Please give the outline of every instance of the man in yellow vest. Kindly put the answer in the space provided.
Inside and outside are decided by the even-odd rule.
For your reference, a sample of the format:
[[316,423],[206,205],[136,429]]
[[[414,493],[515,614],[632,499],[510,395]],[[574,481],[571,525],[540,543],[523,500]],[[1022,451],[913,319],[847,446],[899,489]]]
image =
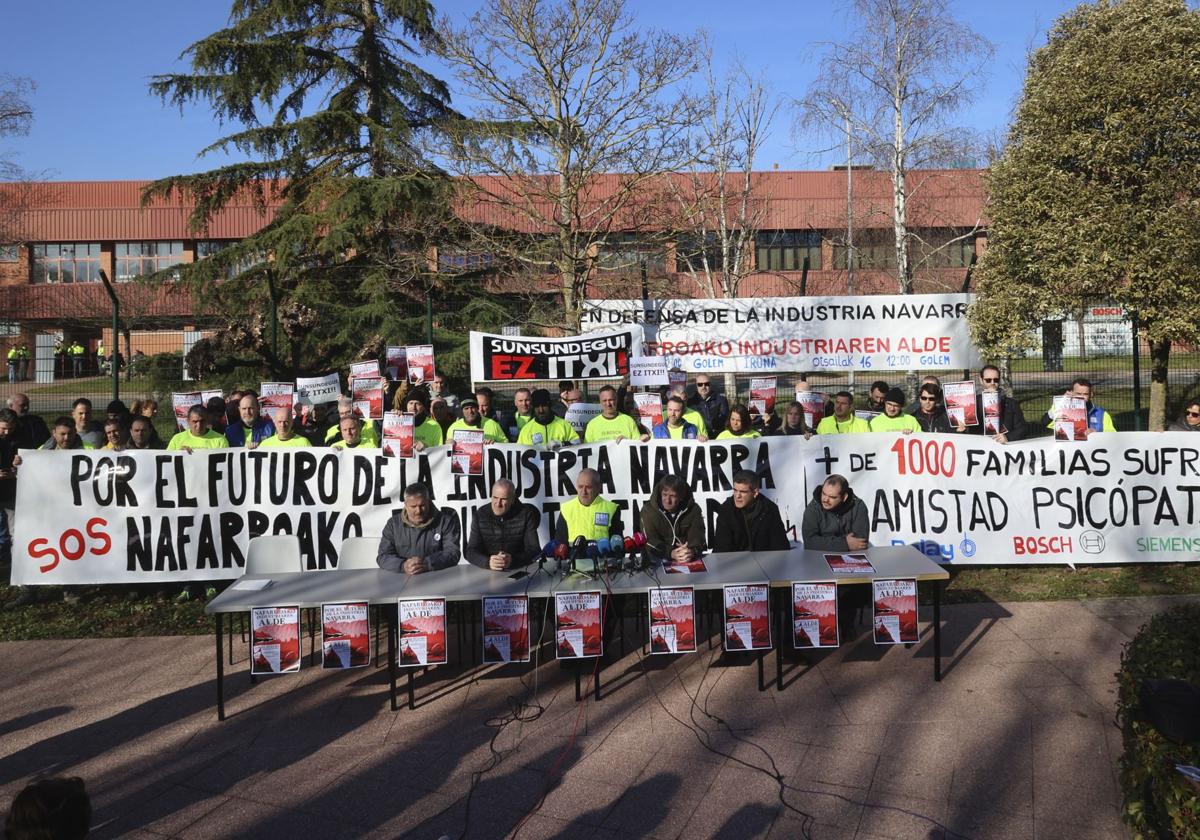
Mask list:
[[15,345],[9,348],[7,355],[8,371],[8,381],[11,385],[18,381],[19,353],[17,346]]
[[600,496],[600,475],[594,470],[589,468],[581,470],[575,482],[577,496],[561,505],[554,538],[569,544],[579,537],[592,541],[622,533],[623,528],[620,518],[620,509],[616,504]]

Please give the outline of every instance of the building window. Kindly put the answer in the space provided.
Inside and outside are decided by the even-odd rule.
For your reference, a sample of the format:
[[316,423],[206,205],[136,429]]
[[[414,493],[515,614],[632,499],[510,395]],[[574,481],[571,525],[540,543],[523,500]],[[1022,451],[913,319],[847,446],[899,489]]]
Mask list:
[[148,275],[183,262],[183,241],[159,241],[157,242],[118,242],[115,247],[115,274],[117,280],[130,280],[140,276]]
[[809,270],[818,270],[822,268],[821,251],[821,232],[813,230],[767,230],[756,233],[756,266],[759,271],[799,271],[803,269],[807,257]]
[[[720,236],[715,231],[704,234],[681,235],[676,239],[675,254],[676,271],[704,272],[706,268],[711,272],[720,272],[722,268],[722,254]],[[736,257],[736,250],[733,246],[737,231],[730,231],[730,250],[729,254],[731,262]]]
[[462,274],[480,272],[490,269],[495,263],[495,254],[475,252],[450,246],[448,247],[439,247],[437,253],[439,271],[451,274]]
[[68,283],[99,282],[100,262],[100,243],[52,243],[50,244],[36,244],[32,246],[33,268],[32,266],[33,283]]
[[[855,267],[859,269],[896,269],[896,258],[893,232],[889,230],[875,229],[864,229],[854,234]],[[835,243],[833,251],[835,269],[846,270],[846,245]]]
[[20,261],[20,245],[12,245],[0,244],[0,263],[14,263]]
[[[234,245],[239,244],[240,240],[199,240],[196,244],[196,259],[200,260],[214,255]],[[258,254],[247,256],[226,266],[221,276],[227,279],[234,277],[260,264],[264,259]]]
[[915,254],[924,267],[935,268],[966,268],[975,254],[975,233],[965,235],[956,229],[938,228],[914,230],[916,248]]
[[665,274],[665,251],[661,245],[644,241],[637,233],[620,233],[608,235],[599,247],[597,263],[600,270],[633,274],[639,273],[644,262],[648,273],[660,275]]

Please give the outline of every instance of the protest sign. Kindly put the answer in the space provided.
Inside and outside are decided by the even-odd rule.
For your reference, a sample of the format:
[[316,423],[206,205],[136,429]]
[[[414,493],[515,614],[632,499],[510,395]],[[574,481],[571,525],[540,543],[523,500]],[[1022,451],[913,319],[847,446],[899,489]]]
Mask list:
[[412,458],[414,454],[415,432],[415,419],[414,414],[388,411],[384,413],[382,428],[383,437],[382,447],[386,454],[403,458]]
[[201,403],[200,392],[177,392],[171,394],[173,411],[176,421],[177,430],[182,431],[188,429],[188,413],[190,408]]
[[430,383],[436,374],[434,350],[432,345],[416,345],[406,347],[406,356],[408,371],[408,380],[411,386],[419,386]]
[[634,400],[638,410],[639,417],[648,430],[663,422],[663,407],[662,398],[656,393],[640,393],[634,395]]
[[335,401],[341,396],[340,377],[336,372],[322,376],[316,377],[301,377],[296,379],[295,400],[296,404],[312,406]]
[[398,346],[388,346],[386,350],[385,365],[385,371],[389,379],[393,381],[407,381],[408,371],[406,347]]
[[262,414],[271,417],[274,411],[281,408],[291,411],[293,407],[295,396],[295,387],[294,383],[261,382],[260,387],[260,406]]
[[471,375],[474,382],[536,380],[584,380],[622,377],[630,373],[630,358],[641,355],[641,328],[628,328],[623,330],[568,337],[507,336],[471,331]]
[[669,384],[666,361],[665,357],[655,356],[636,356],[631,358],[629,374],[631,386],[640,387],[651,387]]
[[383,407],[385,380],[376,373],[373,377],[355,377],[351,382],[352,399],[357,413],[363,420],[381,420],[383,416]]
[[970,380],[958,382],[948,382],[943,385],[943,396],[949,422],[952,427],[965,426],[975,426],[979,424],[977,413],[975,383]]

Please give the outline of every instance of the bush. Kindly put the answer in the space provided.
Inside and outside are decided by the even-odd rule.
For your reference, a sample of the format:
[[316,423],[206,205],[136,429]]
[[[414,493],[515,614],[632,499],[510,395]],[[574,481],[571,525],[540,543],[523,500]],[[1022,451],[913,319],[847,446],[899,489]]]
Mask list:
[[1200,794],[1175,768],[1176,763],[1200,765],[1200,743],[1178,744],[1167,739],[1145,720],[1139,701],[1139,691],[1144,681],[1150,679],[1178,679],[1200,686],[1200,605],[1185,605],[1154,616],[1125,647],[1117,676],[1119,692],[1117,715],[1123,733],[1123,751],[1120,763],[1120,773],[1125,805],[1124,818],[1138,838],[1200,838]]

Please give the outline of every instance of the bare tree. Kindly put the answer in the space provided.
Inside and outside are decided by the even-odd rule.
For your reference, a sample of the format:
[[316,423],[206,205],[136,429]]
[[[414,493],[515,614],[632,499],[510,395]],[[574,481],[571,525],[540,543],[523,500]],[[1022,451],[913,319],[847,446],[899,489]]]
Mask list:
[[922,245],[926,254],[974,235],[974,230],[958,233],[948,242],[922,242],[909,225],[912,200],[929,178],[915,174],[920,170],[959,165],[975,144],[971,133],[951,126],[950,118],[972,100],[993,45],[958,20],[943,0],[853,0],[852,9],[856,31],[849,42],[828,44],[818,76],[801,102],[813,119],[859,138],[866,155],[890,173],[896,275],[900,293],[912,294],[915,269],[914,245]]
[[441,153],[460,181],[469,247],[486,254],[499,274],[509,273],[511,287],[542,291],[547,276],[557,276],[563,309],[551,323],[578,328],[584,299],[604,248],[630,231],[651,227],[668,173],[687,157],[688,109],[682,85],[696,71],[703,52],[702,38],[635,28],[622,0],[489,0],[460,28],[445,20],[440,28],[446,33],[442,56],[454,70],[465,96],[476,104],[470,111],[475,121],[461,125]]
[[[4,150],[0,150],[0,181],[10,182],[0,190],[0,244],[14,244],[22,240],[21,219],[24,210],[30,205],[30,191],[29,176]],[[33,110],[28,98],[36,86],[32,79],[7,75],[0,75],[0,138],[27,135],[33,123]]]

